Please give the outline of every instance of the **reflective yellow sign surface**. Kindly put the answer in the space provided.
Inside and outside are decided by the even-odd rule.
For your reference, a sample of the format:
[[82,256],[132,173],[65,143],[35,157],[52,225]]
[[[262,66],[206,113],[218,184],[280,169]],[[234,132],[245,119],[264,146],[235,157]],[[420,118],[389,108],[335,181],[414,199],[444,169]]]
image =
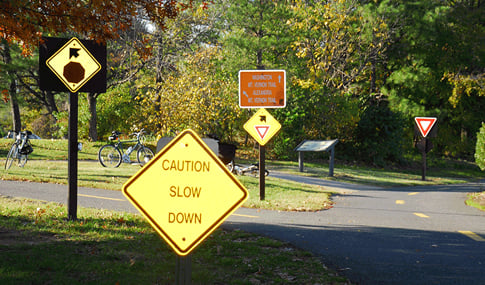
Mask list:
[[265,145],[281,128],[280,124],[267,110],[262,108],[257,111],[243,126],[246,131],[261,145]]
[[244,186],[230,173],[226,167],[198,136],[197,134],[190,130],[186,130],[171,141],[154,158],[127,181],[122,188],[123,193],[138,210],[142,213],[152,226],[179,255],[187,255],[214,230],[247,199],[248,193]]
[[101,70],[101,65],[89,51],[81,42],[80,40],[74,37],[70,40],[47,60],[46,64],[53,72],[66,86],[71,92],[76,92],[99,71]]

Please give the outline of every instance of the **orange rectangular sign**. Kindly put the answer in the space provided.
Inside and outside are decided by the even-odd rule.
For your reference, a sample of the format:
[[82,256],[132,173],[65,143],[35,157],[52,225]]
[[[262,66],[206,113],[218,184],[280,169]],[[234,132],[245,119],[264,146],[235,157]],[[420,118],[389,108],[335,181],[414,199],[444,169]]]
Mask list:
[[283,108],[286,104],[286,74],[285,70],[241,70],[239,73],[239,104],[241,108]]

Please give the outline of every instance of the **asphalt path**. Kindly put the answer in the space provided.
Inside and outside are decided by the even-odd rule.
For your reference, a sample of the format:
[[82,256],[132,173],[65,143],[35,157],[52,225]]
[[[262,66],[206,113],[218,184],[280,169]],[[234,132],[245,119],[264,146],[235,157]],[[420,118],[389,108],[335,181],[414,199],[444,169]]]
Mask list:
[[[343,275],[347,276],[355,284],[485,284],[485,213],[464,204],[466,193],[484,191],[485,183],[472,183],[456,185],[384,188],[356,185],[314,178],[272,172],[271,176],[311,184],[317,184],[340,193],[332,198],[336,202],[333,209],[317,212],[287,212],[240,208],[223,223],[222,227],[230,229],[239,229],[287,241],[320,257],[328,267],[336,269]],[[30,198],[67,204],[67,185],[10,181],[0,181],[0,195]],[[78,192],[78,206],[132,212],[138,212],[124,197],[120,191],[114,191],[79,187]]]

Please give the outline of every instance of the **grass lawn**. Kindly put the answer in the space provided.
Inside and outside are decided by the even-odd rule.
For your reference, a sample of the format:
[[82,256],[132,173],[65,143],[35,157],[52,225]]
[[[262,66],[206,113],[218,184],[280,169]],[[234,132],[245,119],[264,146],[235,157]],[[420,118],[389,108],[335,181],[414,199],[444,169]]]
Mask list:
[[[65,205],[24,199],[13,199],[0,196],[0,254],[0,284],[175,284],[176,256],[172,249],[167,246],[144,219],[139,215],[103,210],[78,208],[78,221],[66,221]],[[318,258],[287,243],[245,232],[218,229],[195,249],[191,255],[192,261],[191,281],[195,284],[283,284],[350,284],[347,280],[325,266]]]
[[[334,171],[334,177],[328,177],[328,161],[304,162],[304,172],[298,172],[298,163],[294,161],[275,161],[267,160],[266,164],[269,171],[279,171],[337,181],[386,187],[422,185],[451,184],[475,181],[484,175],[475,164],[463,161],[439,160],[429,158],[427,174],[425,182],[421,180],[421,167],[419,163],[398,168],[394,167],[386,169],[336,163]],[[277,210],[286,210],[313,211],[331,208],[332,204],[330,197],[335,189],[328,189],[323,187],[292,182],[275,178],[270,175],[266,179],[266,194],[265,201],[259,201],[259,180],[253,177],[245,176],[237,176],[250,192],[249,200],[242,206],[247,207]],[[67,184],[67,140],[31,140],[35,151],[29,156],[29,160],[24,168],[13,166],[7,171],[1,171],[0,179],[13,180],[23,180]],[[116,190],[120,190],[123,184],[138,170],[140,166],[123,164],[118,168],[104,168],[97,161],[97,151],[107,142],[83,142],[83,149],[79,152],[78,175],[78,186]],[[0,156],[5,158],[12,140],[0,139]],[[247,160],[238,159],[237,163],[248,164],[257,159]],[[155,151],[156,142],[152,141],[147,143]]]

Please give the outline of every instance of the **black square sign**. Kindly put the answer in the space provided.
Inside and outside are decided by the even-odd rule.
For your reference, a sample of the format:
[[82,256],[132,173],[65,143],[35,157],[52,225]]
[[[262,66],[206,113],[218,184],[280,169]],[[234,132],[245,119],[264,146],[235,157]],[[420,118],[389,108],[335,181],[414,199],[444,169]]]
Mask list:
[[[106,93],[106,54],[107,56],[106,46],[99,44],[92,40],[79,40],[75,38],[71,39],[63,38],[43,37],[43,43],[39,44],[39,65],[40,89],[46,91],[77,92]],[[79,63],[75,60],[82,51],[88,53],[92,60],[101,67],[98,71],[97,68],[91,77],[86,77],[83,82],[85,68],[83,68],[83,62]],[[73,81],[73,85],[79,84],[80,87],[73,89],[66,86],[70,82],[66,82],[66,79]],[[50,64],[55,62],[59,72],[48,65],[48,60]],[[79,42],[80,46],[65,46],[74,40],[74,44]],[[79,74],[78,70],[82,71]]]

